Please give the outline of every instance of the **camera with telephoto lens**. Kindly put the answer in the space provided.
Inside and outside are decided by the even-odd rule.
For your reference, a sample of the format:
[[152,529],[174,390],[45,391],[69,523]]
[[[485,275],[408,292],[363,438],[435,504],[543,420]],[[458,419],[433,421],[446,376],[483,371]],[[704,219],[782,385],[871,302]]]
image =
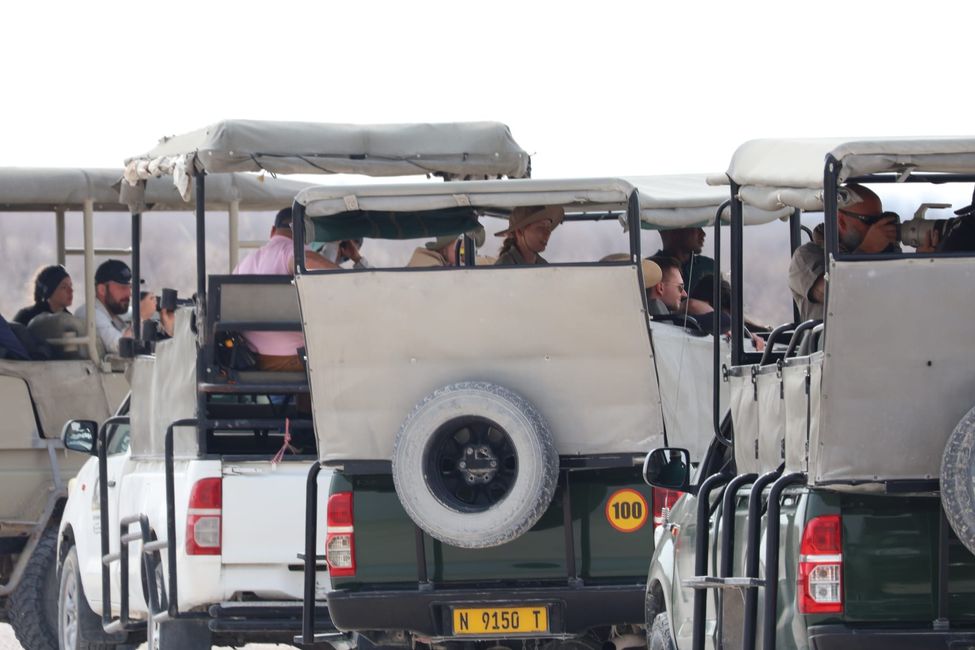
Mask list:
[[940,203],[924,203],[919,206],[911,220],[898,224],[898,238],[903,244],[916,248],[923,246],[929,241],[929,233],[933,232],[937,233],[938,241],[944,241],[946,232],[951,229],[951,225],[959,218],[939,219],[925,219],[924,215],[929,208],[944,209],[950,208],[952,204]]

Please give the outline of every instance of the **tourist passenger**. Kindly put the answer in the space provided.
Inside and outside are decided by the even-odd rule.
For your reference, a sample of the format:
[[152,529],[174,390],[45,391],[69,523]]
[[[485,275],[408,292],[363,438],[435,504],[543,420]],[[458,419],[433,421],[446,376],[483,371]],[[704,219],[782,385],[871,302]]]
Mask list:
[[714,310],[718,309],[720,317],[720,334],[729,334],[731,327],[731,290],[730,283],[724,280],[720,280],[720,299],[719,306],[714,307],[713,287],[714,279],[713,275],[706,275],[701,277],[697,285],[689,292],[687,302],[687,310],[689,314],[693,315],[703,330],[709,334],[713,333],[713,326]]
[[[415,249],[407,267],[436,267],[457,266],[463,263],[464,240],[462,235],[443,235]],[[483,227],[479,226],[467,234],[472,238],[476,249],[484,244],[485,235]]]
[[659,231],[663,247],[652,257],[669,257],[678,261],[686,289],[690,291],[706,276],[710,276],[713,282],[715,270],[714,260],[701,254],[706,236],[705,231],[699,227],[694,228],[683,228]]
[[[654,285],[647,288],[647,298],[651,301],[660,301],[669,313],[680,313],[682,303],[687,297],[684,281],[680,271],[680,266],[677,260],[667,257],[653,257],[647,260],[653,262],[661,269],[661,279]],[[651,316],[655,310],[651,306]]]
[[[100,264],[95,273],[95,324],[98,337],[102,344],[106,353],[119,354],[119,340],[123,337],[132,337],[132,328],[121,318],[129,309],[132,292],[132,274],[127,264],[120,260],[110,259]],[[77,311],[80,318],[85,319],[86,305],[81,305]]]
[[[897,242],[896,215],[885,215],[880,198],[871,190],[859,184],[850,184],[839,191],[840,206],[837,212],[837,224],[840,252],[871,254],[897,252],[901,250]],[[801,246],[794,252],[789,269],[789,285],[800,314],[800,320],[823,319],[826,287],[825,270],[825,255],[822,239],[816,237],[811,241]],[[925,245],[917,248],[918,253],[933,252],[939,241],[929,236]]]
[[71,277],[62,265],[45,266],[37,272],[34,281],[33,295],[34,305],[19,310],[14,318],[15,322],[25,326],[36,316],[43,313],[56,313],[66,311],[73,301],[73,286]]
[[[278,211],[267,243],[244,258],[232,272],[237,275],[294,275],[295,267],[292,226],[292,209],[288,207]],[[304,346],[304,339],[301,332],[249,331],[243,334],[250,348],[255,352],[258,369],[268,371],[305,372],[298,350]],[[311,269],[338,269],[336,264],[306,247],[304,264]]]
[[23,360],[29,360],[30,356],[27,350],[21,341],[14,332],[10,324],[0,314],[0,359]]
[[458,265],[458,251],[460,243],[459,235],[442,236],[415,249],[407,267],[442,267]]
[[495,234],[505,238],[495,265],[520,265],[547,264],[547,261],[539,254],[546,249],[550,234],[564,219],[564,209],[558,206],[520,206],[511,211],[508,228]]
[[318,253],[324,258],[338,267],[348,261],[352,261],[354,269],[366,269],[373,268],[372,264],[361,254],[360,249],[363,243],[361,239],[356,240],[344,240],[332,242],[328,242],[320,246]]

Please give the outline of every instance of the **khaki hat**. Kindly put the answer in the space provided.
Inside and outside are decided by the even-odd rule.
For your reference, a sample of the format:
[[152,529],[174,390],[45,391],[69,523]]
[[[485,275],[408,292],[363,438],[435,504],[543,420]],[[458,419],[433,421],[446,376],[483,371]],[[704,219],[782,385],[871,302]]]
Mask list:
[[[428,250],[438,251],[458,240],[463,235],[459,234],[449,235],[441,236],[432,241],[426,243],[425,246]],[[474,241],[476,247],[480,247],[484,245],[485,239],[485,232],[483,226],[478,227],[464,234],[471,236]]]
[[[643,259],[641,263],[645,289],[655,286],[661,282],[663,275],[662,270],[659,265],[651,260]],[[630,261],[631,257],[630,253],[613,253],[603,257],[599,262],[625,262]]]
[[502,237],[507,236],[517,229],[524,228],[534,223],[545,220],[551,220],[553,229],[564,220],[564,209],[559,206],[520,206],[513,209],[509,217],[509,227],[501,232],[495,233],[495,236]]
[[644,288],[648,289],[662,282],[663,274],[661,267],[656,263],[648,259],[644,259],[641,261],[644,283]]

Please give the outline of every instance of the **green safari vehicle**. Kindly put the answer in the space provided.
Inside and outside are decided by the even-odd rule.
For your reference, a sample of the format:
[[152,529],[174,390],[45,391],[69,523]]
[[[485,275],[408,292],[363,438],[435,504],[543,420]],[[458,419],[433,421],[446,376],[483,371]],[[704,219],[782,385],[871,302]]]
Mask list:
[[[652,559],[646,590],[650,648],[836,649],[853,648],[955,648],[975,645],[975,522],[972,453],[975,436],[975,350],[970,343],[975,306],[971,299],[975,246],[975,138],[892,139],[756,140],[742,145],[734,155],[725,182],[730,182],[732,247],[733,327],[741,323],[743,267],[741,217],[743,206],[824,213],[824,237],[804,246],[820,254],[826,279],[825,318],[776,327],[762,356],[748,352],[734,341],[730,358],[715,367],[730,388],[730,412],[693,479],[669,461],[687,456],[680,448],[656,449],[646,458],[645,477],[651,485],[688,492],[670,512]],[[897,236],[882,252],[863,252],[864,233],[876,224]],[[863,213],[869,193],[874,191],[886,208],[907,206],[915,216],[902,222],[895,212]],[[929,210],[952,208],[939,219],[925,217]]]
[[[312,188],[295,198],[307,242],[364,236],[407,239],[470,232],[484,216],[505,218],[518,207],[558,206],[566,221],[552,236],[580,221],[608,221],[626,252],[619,261],[579,261],[522,266],[475,266],[471,237],[465,239],[466,266],[301,272],[296,277],[304,324],[320,465],[335,469],[327,498],[319,498],[310,475],[306,521],[314,522],[317,507],[328,507],[325,553],[332,585],[326,597],[330,616],[337,628],[358,632],[358,645],[515,647],[545,643],[624,648],[643,645],[644,578],[653,541],[653,521],[669,495],[641,484],[640,465],[647,449],[667,441],[702,452],[711,433],[711,338],[672,322],[649,320],[641,260],[640,228],[699,226],[712,220],[726,193],[699,176],[458,182],[440,184]],[[311,625],[316,530],[306,527],[306,631]],[[755,210],[755,220],[770,220],[778,214]]]

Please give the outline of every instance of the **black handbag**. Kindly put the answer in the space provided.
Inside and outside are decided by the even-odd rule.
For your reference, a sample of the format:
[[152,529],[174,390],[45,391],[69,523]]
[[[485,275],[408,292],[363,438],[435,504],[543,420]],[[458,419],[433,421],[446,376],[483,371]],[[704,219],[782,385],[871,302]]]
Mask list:
[[224,333],[216,340],[216,355],[218,364],[232,379],[236,372],[249,370],[257,367],[257,362],[253,352],[249,348],[244,339],[239,333]]

